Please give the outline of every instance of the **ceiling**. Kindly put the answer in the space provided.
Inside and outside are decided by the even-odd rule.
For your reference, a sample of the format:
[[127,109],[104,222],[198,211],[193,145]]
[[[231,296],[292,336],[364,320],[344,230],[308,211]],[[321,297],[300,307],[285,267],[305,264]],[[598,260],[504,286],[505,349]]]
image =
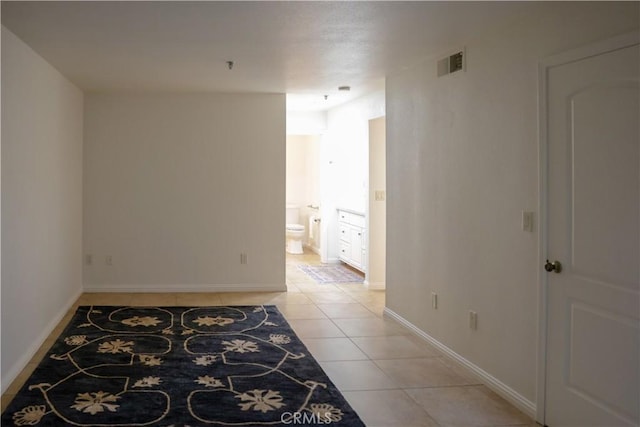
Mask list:
[[[293,94],[288,99],[289,108],[299,110],[324,110],[373,90],[383,88],[385,75],[431,56],[444,54],[497,25],[504,25],[532,12],[539,4],[520,2],[285,2],[125,1],[105,2],[83,1],[61,2],[2,1],[2,23],[84,91],[131,92],[136,91],[191,92],[252,92]],[[338,86],[351,85],[351,92],[338,92]],[[227,61],[234,61],[234,69],[228,70]]]

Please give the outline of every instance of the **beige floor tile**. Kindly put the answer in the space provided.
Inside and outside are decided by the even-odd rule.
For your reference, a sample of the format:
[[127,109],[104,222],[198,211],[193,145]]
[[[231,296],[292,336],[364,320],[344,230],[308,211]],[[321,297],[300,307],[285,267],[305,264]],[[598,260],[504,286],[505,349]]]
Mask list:
[[391,378],[398,383],[400,387],[405,388],[451,386],[470,385],[467,380],[450,369],[442,362],[440,358],[399,359],[374,360],[377,366]]
[[336,293],[343,292],[334,285],[328,284],[322,284],[322,285],[314,283],[297,283],[296,285],[302,292],[309,293],[338,292]]
[[467,368],[455,361],[446,356],[442,357],[439,358],[446,366],[457,374],[465,379],[469,385],[481,385],[482,381]]
[[359,283],[341,283],[334,285],[338,288],[348,293],[368,292],[369,291],[367,287],[363,284]]
[[298,291],[300,292],[304,292],[304,288],[312,284],[299,280],[287,279],[286,284],[287,287],[291,286],[295,286]]
[[176,295],[176,306],[218,306],[223,305],[219,293],[180,293]]
[[1,405],[0,412],[4,412],[15,396],[16,395],[4,393],[1,397]]
[[378,317],[383,317],[384,315],[385,304],[372,304],[365,302],[360,303],[364,306]]
[[370,318],[375,317],[375,314],[360,304],[345,303],[347,304],[320,304],[316,305],[330,318],[335,319],[364,318]]
[[316,304],[344,303],[357,303],[357,301],[352,298],[347,294],[343,292],[338,291],[336,292],[305,292],[308,297]]
[[373,390],[394,389],[398,388],[397,384],[381,370],[370,360],[361,360],[359,361],[333,361],[319,362],[322,368],[339,390],[343,391],[366,390]]
[[268,298],[262,303],[265,304],[288,305],[309,305],[314,303],[308,298],[308,296],[301,292],[294,292],[292,293],[286,292],[279,295]]
[[483,386],[465,386],[461,387],[446,387],[411,389],[405,391],[430,414],[441,426],[460,426],[471,427],[527,424],[533,421],[503,399]]
[[286,293],[282,292],[231,292],[227,293],[218,294],[223,305],[258,305],[267,304],[272,299]]
[[370,318],[358,319],[335,319],[335,323],[347,336],[352,337],[388,336],[389,335],[408,335],[409,331],[399,325],[395,322],[388,319],[383,319],[374,316]]
[[293,274],[287,274],[286,277],[286,284],[289,285],[309,285],[314,284],[308,277],[299,275],[300,274],[295,274],[291,273]]
[[359,302],[364,304],[377,305],[384,305],[386,301],[386,293],[379,291],[368,291],[364,292],[350,292],[349,295]]
[[301,338],[320,338],[343,337],[345,336],[339,328],[329,319],[296,319],[289,322],[289,323],[297,335]]
[[304,319],[326,319],[327,317],[316,305],[310,304],[278,304],[277,306],[280,312],[284,315],[287,320]]
[[439,350],[424,339],[416,335],[410,333],[410,334],[406,335],[408,339],[414,343],[418,346],[427,349],[432,356],[443,357],[443,354]]
[[177,298],[175,294],[167,293],[132,293],[131,296],[131,305],[136,306],[175,306],[177,303]]
[[414,427],[437,426],[436,422],[402,390],[376,390],[372,391],[345,391],[343,394],[349,403],[368,427],[390,427],[394,426],[403,427]]
[[286,284],[287,288],[287,292],[292,293],[298,293],[303,291],[296,285],[291,283],[288,283]]
[[384,300],[380,301],[377,300],[379,299],[371,299],[361,298],[363,297],[358,298],[354,295],[353,294],[349,294],[355,301],[365,306],[384,306],[385,303]]
[[306,338],[302,340],[306,346],[317,361],[337,361],[360,360],[368,360],[367,355],[362,352],[349,338]]
[[373,311],[382,315],[383,311],[386,306],[384,301],[369,301],[365,299],[355,299],[356,301],[372,311]]
[[292,274],[303,275],[309,279],[310,279],[310,276],[306,275],[305,273],[300,266],[310,265],[312,263],[303,261],[299,261],[299,262],[290,263],[286,263],[285,267],[285,271]]
[[313,264],[321,264],[319,255],[315,253],[307,251],[309,250],[305,249],[305,254],[292,254],[286,253],[286,261],[287,265]]
[[389,359],[410,358],[433,357],[438,355],[426,346],[416,342],[409,336],[386,336],[384,337],[362,337],[352,338],[353,342],[372,359]]

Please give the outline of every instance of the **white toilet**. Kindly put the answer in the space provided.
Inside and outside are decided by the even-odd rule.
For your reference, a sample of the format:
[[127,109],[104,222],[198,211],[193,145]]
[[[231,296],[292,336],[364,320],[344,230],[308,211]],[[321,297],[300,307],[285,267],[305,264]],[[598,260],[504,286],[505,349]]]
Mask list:
[[305,227],[299,223],[299,207],[295,205],[286,205],[286,252],[293,254],[303,254],[302,241],[305,235]]

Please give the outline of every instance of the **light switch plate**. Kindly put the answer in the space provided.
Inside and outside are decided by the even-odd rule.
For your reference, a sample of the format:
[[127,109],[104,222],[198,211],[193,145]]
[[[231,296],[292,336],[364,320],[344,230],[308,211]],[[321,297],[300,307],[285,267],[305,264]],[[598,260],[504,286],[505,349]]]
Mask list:
[[526,232],[533,232],[534,224],[534,213],[529,211],[522,211],[522,230]]
[[385,190],[376,190],[375,193],[375,201],[384,201],[386,198],[386,194]]
[[477,319],[477,312],[473,311],[469,311],[469,325],[470,329],[475,330],[477,330],[478,326]]

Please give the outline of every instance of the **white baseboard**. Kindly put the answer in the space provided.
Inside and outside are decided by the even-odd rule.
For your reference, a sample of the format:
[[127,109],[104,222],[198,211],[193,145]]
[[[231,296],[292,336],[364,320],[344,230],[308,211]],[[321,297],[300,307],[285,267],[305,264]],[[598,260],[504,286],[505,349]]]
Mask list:
[[142,284],[112,284],[84,285],[84,292],[97,292],[114,293],[118,292],[127,293],[185,293],[208,292],[285,292],[287,289],[285,283],[281,284],[268,284],[264,285],[254,284],[193,284],[189,285],[169,284],[152,285]]
[[73,295],[62,308],[50,321],[40,335],[35,339],[31,345],[8,371],[4,378],[0,380],[1,385],[0,389],[2,394],[4,394],[6,390],[22,371],[37,352],[45,341],[50,335],[78,299],[83,292],[83,288],[81,288],[73,294]]
[[536,404],[476,365],[426,333],[401,316],[390,309],[385,307],[383,314],[397,321],[419,337],[423,339],[436,348],[448,357],[454,360],[466,368],[483,382],[483,384],[498,394],[532,418],[535,419],[536,415]]

